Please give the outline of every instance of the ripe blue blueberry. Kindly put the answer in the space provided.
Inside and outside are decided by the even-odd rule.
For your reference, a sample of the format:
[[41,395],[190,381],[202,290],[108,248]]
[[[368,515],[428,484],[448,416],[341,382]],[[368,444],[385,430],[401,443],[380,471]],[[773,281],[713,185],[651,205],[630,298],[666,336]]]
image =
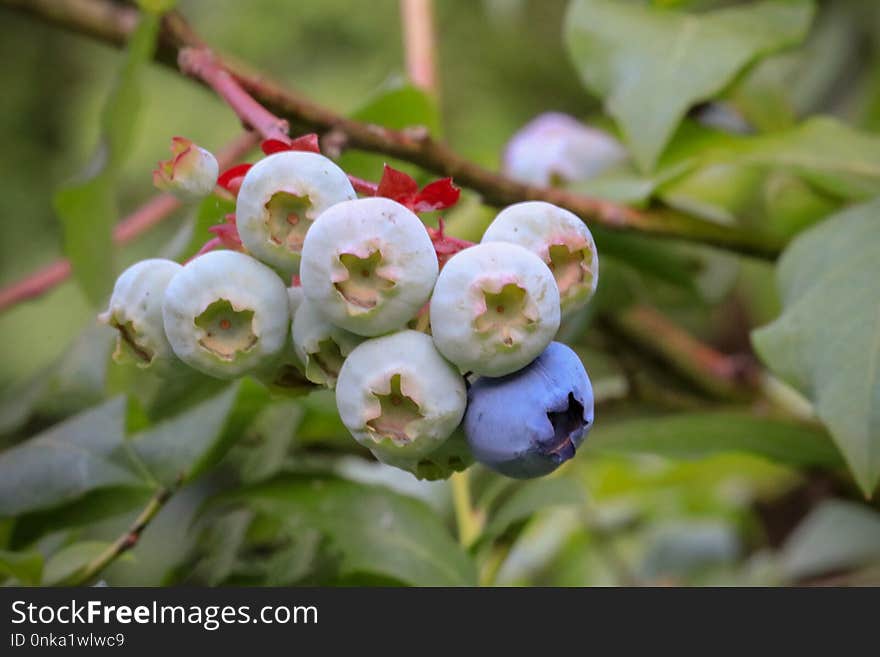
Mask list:
[[433,337],[439,351],[463,372],[469,371],[486,376],[503,376],[524,367],[541,353],[552,340],[560,324],[560,301],[558,288],[550,270],[537,255],[521,246],[505,242],[487,242],[460,251],[446,263],[438,278],[430,304],[430,320]]
[[345,173],[332,161],[319,154],[301,151],[285,151],[268,156],[254,165],[245,176],[238,194],[236,209],[236,224],[242,243],[253,256],[286,274],[294,274],[298,272],[304,239],[312,224],[322,212],[336,203],[357,197]]
[[502,474],[517,478],[530,478],[547,474],[572,457],[592,426],[594,415],[594,403],[591,382],[578,356],[565,344],[553,342],[533,363],[519,371],[500,378],[481,377],[470,387],[468,407],[464,422],[465,432],[475,459],[484,465]]

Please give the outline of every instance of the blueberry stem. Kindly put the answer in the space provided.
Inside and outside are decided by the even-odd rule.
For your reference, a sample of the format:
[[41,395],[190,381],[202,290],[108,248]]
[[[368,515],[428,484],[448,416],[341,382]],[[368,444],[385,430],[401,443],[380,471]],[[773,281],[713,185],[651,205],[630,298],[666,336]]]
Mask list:
[[466,548],[473,544],[481,530],[481,524],[473,509],[467,472],[455,472],[449,479],[452,492],[454,510],[458,529],[459,541],[462,546]]

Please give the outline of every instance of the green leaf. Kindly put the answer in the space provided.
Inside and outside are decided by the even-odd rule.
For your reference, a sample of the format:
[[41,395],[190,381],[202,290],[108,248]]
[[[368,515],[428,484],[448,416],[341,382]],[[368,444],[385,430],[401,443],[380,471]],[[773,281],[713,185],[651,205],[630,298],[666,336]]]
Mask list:
[[838,500],[828,500],[813,509],[786,541],[781,553],[781,567],[788,578],[797,579],[857,567],[880,560],[880,514],[864,505]]
[[363,122],[372,123],[397,130],[419,126],[426,127],[431,135],[438,136],[440,124],[436,101],[423,91],[407,83],[392,80],[381,89],[360,108],[352,114],[352,118]]
[[255,421],[246,444],[241,444],[241,478],[246,483],[253,483],[267,479],[279,473],[285,464],[285,460],[298,428],[302,421],[304,413],[302,406],[294,401],[283,400],[271,403],[265,407]]
[[74,417],[0,454],[0,516],[18,516],[23,529],[16,528],[17,543],[23,540],[19,534],[31,539],[40,532],[112,515],[138,504],[146,492],[195,478],[219,460],[269,399],[267,390],[255,382],[245,379],[227,387],[218,394],[170,418],[128,437],[124,434],[129,416],[125,397],[120,396]]
[[478,540],[477,546],[483,545],[498,538],[514,525],[527,519],[537,512],[549,507],[568,505],[579,506],[585,502],[585,494],[580,485],[572,479],[560,476],[529,481],[520,486],[495,510]]
[[155,13],[145,12],[129,42],[126,58],[114,87],[106,102],[101,117],[101,140],[84,179],[64,186],[55,196],[54,207],[62,223],[65,253],[72,263],[74,274],[88,297],[95,305],[99,304],[110,290],[114,276],[112,230],[118,216],[115,190],[120,166],[131,149],[135,131],[135,125],[141,104],[143,71],[152,58],[161,17]]
[[709,99],[723,91],[739,73],[758,58],[801,41],[807,32],[813,13],[813,2],[796,0],[770,0],[698,14],[659,8],[640,3],[611,0],[574,0],[570,6],[565,31],[566,43],[575,65],[586,85],[603,99],[607,110],[618,123],[639,165],[646,170],[652,169],[678,124],[692,105]]
[[40,583],[43,567],[43,557],[38,551],[15,552],[6,550],[0,550],[0,577],[14,578],[19,583],[25,585],[36,585]]
[[117,452],[124,439],[126,405],[124,397],[117,397],[97,407],[80,414],[15,447],[0,453],[0,517],[17,515],[25,512],[46,509],[77,498],[89,491],[103,487],[126,486],[137,486],[142,483],[131,471],[124,459],[120,459]]
[[615,454],[655,454],[676,459],[702,459],[719,453],[740,452],[755,454],[776,462],[797,466],[818,465],[832,467],[841,464],[840,456],[824,432],[813,427],[787,421],[756,417],[739,412],[702,412],[618,421],[609,425],[597,424],[583,447],[591,452]]
[[191,480],[213,465],[227,451],[269,399],[266,388],[248,379],[243,379],[229,386],[221,393],[129,439],[128,446],[130,454],[150,479],[166,486],[174,485],[180,479]]
[[806,394],[814,403],[819,417],[828,427],[862,490],[870,496],[880,478],[880,285],[880,201],[874,201],[839,213],[799,236],[784,253],[778,266],[777,279],[783,302],[783,313],[775,322],[752,332],[753,343],[762,360],[776,373]]
[[707,151],[703,157],[703,162],[731,162],[772,166],[793,172],[827,193],[843,199],[864,200],[880,194],[880,137],[859,131],[829,117],[817,117],[787,131],[752,137],[730,138],[724,147]]
[[55,586],[72,583],[91,561],[100,555],[110,545],[103,541],[83,541],[63,547],[49,558],[46,564],[42,584],[49,586]]
[[243,503],[258,512],[270,514],[284,520],[318,530],[327,535],[341,555],[340,571],[343,578],[367,574],[383,576],[419,586],[467,586],[476,584],[475,565],[452,538],[440,518],[423,502],[381,488],[335,479],[323,479],[283,476],[268,482],[218,497],[219,502]]
[[[359,108],[351,114],[351,118],[364,122],[398,130],[423,127],[434,137],[439,137],[440,125],[439,114],[436,101],[423,91],[399,79],[392,79],[383,86]],[[394,161],[387,156],[348,150],[340,157],[338,164],[347,172],[377,180],[381,177],[383,164],[387,162],[396,168],[407,170],[416,176],[418,171],[408,164]]]
[[96,325],[84,330],[68,344],[64,353],[48,367],[44,368],[31,378],[15,386],[0,399],[0,435],[11,433],[19,429],[36,415],[42,419],[59,419],[73,414],[87,407],[100,403],[105,397],[105,387],[115,331],[106,326]]

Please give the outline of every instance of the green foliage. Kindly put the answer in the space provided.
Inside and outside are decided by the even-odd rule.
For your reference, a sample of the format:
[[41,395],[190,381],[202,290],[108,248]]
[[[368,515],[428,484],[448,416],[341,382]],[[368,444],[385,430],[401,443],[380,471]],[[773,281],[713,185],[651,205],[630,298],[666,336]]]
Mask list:
[[817,414],[826,423],[862,490],[870,496],[880,479],[880,305],[880,225],[877,221],[880,203],[876,201],[843,211],[803,234],[787,250],[778,266],[778,282],[784,305],[783,314],[773,323],[753,333],[754,344],[764,362],[782,377],[803,391],[814,401]]
[[345,579],[366,575],[374,575],[421,586],[465,586],[477,583],[474,564],[454,541],[437,517],[422,503],[380,487],[367,486],[337,479],[282,476],[264,483],[236,491],[220,497],[216,502],[242,504],[246,508],[271,518],[283,533],[297,535],[305,528],[316,529],[329,538],[333,550],[339,552],[338,576]]
[[[440,127],[439,114],[436,101],[423,91],[414,87],[403,80],[394,78],[386,82],[369,97],[362,105],[351,114],[351,118],[361,121],[399,130],[412,129],[426,129],[433,137],[439,137]],[[346,151],[339,160],[340,166],[353,174],[376,180],[382,175],[382,167],[386,163],[399,169],[417,171],[409,165],[390,159],[386,156],[352,151]]]
[[526,521],[539,512],[551,507],[562,506],[582,507],[585,502],[585,495],[583,490],[574,480],[562,477],[553,477],[526,482],[519,486],[493,510],[489,521],[483,530],[478,540],[477,546],[483,546],[496,540],[517,524]]
[[717,454],[736,452],[754,454],[777,462],[801,467],[812,466],[836,467],[842,464],[840,456],[822,429],[790,421],[755,417],[746,413],[717,411],[711,412],[677,414],[619,421],[607,426],[597,426],[585,447],[589,452],[615,454],[655,454],[676,459],[701,459]]
[[829,500],[816,507],[786,542],[780,556],[780,566],[785,576],[796,579],[831,573],[880,562],[880,514],[857,504],[838,500]]
[[84,541],[69,545],[60,549],[47,561],[41,584],[52,586],[57,586],[76,582],[79,575],[83,572],[90,562],[101,554],[110,546],[106,543],[99,541]]
[[25,585],[34,585],[40,582],[43,569],[43,556],[37,551],[14,552],[0,549],[0,577],[7,577],[18,583]]
[[[245,380],[228,386],[219,394],[195,405],[187,411],[130,435],[126,434],[128,406],[124,397],[117,397],[78,415],[17,446],[0,453],[0,517],[16,516],[25,527],[30,526],[27,536],[30,540],[37,533],[117,514],[143,501],[146,493],[192,480],[218,461],[253,418],[266,399],[265,388]],[[108,499],[101,491],[112,491]]]
[[651,170],[681,120],[692,105],[711,98],[720,92],[746,67],[758,57],[797,43],[805,36],[813,15],[813,3],[805,0],[765,1],[698,14],[655,8],[642,3],[607,0],[576,0],[571,4],[566,23],[566,40],[574,63],[586,85],[603,99],[608,112],[618,122],[641,169]]
[[129,43],[127,55],[115,86],[107,100],[101,116],[101,139],[83,181],[65,185],[55,196],[54,207],[64,227],[65,253],[72,263],[75,276],[93,304],[100,304],[109,291],[114,272],[112,229],[118,217],[116,197],[119,170],[132,146],[135,135],[136,121],[142,100],[142,73],[152,57],[161,19],[158,13],[144,12]]

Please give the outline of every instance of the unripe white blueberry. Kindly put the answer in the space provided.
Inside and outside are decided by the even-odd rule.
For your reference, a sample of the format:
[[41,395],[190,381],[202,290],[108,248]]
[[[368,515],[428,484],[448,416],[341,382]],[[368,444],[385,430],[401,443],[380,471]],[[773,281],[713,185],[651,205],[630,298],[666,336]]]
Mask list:
[[621,143],[611,135],[601,130],[587,126],[568,115],[555,112],[548,112],[538,116],[520,129],[509,141],[503,157],[502,170],[511,177],[522,182],[544,186],[564,182],[580,182],[597,176],[627,159],[627,152]]
[[562,310],[566,311],[584,303],[594,294],[598,280],[598,255],[594,240],[587,226],[573,213],[550,203],[539,201],[532,201],[514,204],[501,211],[485,231],[482,242],[509,242],[521,245],[538,255],[551,270],[559,288]]
[[305,299],[305,295],[301,286],[292,286],[287,288],[288,297],[289,303],[288,303],[291,320],[293,321],[299,308],[303,303]]
[[336,398],[341,420],[358,442],[368,448],[381,460],[418,460],[437,450],[460,424],[466,407],[466,389],[464,379],[437,351],[430,337],[420,332],[406,330],[397,333],[365,341],[351,352],[341,368],[336,388]]
[[334,388],[341,368],[345,359],[364,338],[339,327],[328,321],[311,302],[305,301],[298,309],[293,323],[292,336],[293,344],[297,357],[304,366],[305,375],[312,382]]
[[111,296],[108,309],[99,316],[99,320],[116,329],[118,334],[114,358],[117,362],[132,360],[140,367],[162,367],[176,361],[173,349],[166,337],[163,322],[162,306],[165,292],[170,280],[183,268],[178,263],[163,259],[147,259],[132,265],[118,277]]
[[236,224],[242,243],[254,257],[287,274],[294,274],[299,270],[300,256],[305,237],[312,224],[323,211],[339,202],[356,198],[355,192],[344,171],[329,159],[319,154],[303,151],[286,151],[267,156],[252,167],[244,177],[237,197]]
[[387,198],[375,197],[339,203],[322,214],[307,234],[302,255],[301,280],[306,295],[332,323],[359,335],[374,336],[402,328],[428,300],[437,277],[438,261],[430,238],[423,224],[415,214],[400,204]]
[[233,378],[271,364],[286,345],[290,320],[287,290],[279,277],[269,268],[247,255],[238,252],[225,250],[207,253],[189,262],[173,277],[166,290],[163,308],[164,327],[169,341],[178,357],[194,368],[217,378]]
[[183,200],[196,200],[209,195],[215,188],[219,173],[219,165],[213,154],[189,140],[181,137],[172,138],[172,159],[160,162],[153,174],[154,185],[159,189],[170,192]]
[[535,254],[521,246],[505,242],[487,242],[465,249],[451,258],[439,275],[430,306],[430,317],[433,338],[440,352],[463,372],[469,371],[486,376],[503,376],[524,367],[541,353],[553,339],[560,322],[559,292],[551,271]]

